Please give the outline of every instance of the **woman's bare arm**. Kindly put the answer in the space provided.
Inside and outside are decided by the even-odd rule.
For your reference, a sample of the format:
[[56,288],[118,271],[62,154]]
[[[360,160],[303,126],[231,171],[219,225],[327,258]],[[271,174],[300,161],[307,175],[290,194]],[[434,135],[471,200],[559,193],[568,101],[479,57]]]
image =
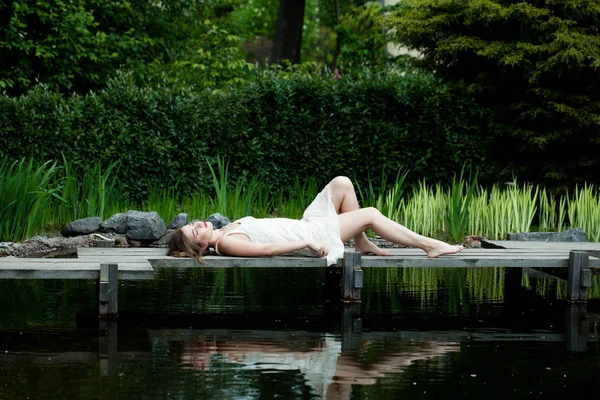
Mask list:
[[327,249],[318,243],[309,240],[278,243],[256,243],[243,239],[232,236],[225,236],[219,240],[218,247],[219,253],[232,256],[261,257],[268,257],[281,255],[308,248],[314,252],[316,257],[323,257],[327,255]]

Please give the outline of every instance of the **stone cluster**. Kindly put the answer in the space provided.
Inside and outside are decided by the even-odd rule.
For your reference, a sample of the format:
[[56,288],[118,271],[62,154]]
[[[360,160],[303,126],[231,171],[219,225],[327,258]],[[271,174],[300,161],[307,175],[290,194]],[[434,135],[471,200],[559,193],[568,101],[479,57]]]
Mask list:
[[[62,237],[74,237],[93,234],[115,234],[120,235],[126,239],[129,245],[136,246],[142,246],[146,245],[156,247],[165,247],[168,245],[171,235],[178,229],[188,223],[188,214],[182,213],[175,216],[167,226],[157,212],[146,212],[131,210],[125,213],[118,213],[103,221],[99,217],[94,217],[79,219],[70,223],[61,230]],[[215,229],[219,229],[231,222],[228,218],[218,213],[209,216],[206,220],[212,222]]]

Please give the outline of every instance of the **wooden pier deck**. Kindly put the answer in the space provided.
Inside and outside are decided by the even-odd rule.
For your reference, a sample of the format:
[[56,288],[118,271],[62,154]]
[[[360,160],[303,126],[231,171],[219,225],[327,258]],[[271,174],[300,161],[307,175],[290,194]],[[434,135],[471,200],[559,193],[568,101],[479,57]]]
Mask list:
[[[342,267],[342,297],[345,302],[360,302],[360,293],[363,283],[363,268],[390,267],[433,267],[470,268],[493,267],[518,268],[568,268],[568,299],[575,302],[587,300],[587,289],[591,283],[591,269],[600,267],[600,243],[533,242],[515,241],[484,241],[481,248],[467,248],[458,254],[442,256],[437,258],[428,258],[422,250],[410,248],[390,248],[391,256],[362,255],[349,249],[335,267]],[[77,258],[44,258],[40,259],[7,257],[0,259],[0,279],[96,279],[106,292],[101,303],[116,303],[117,279],[152,279],[158,269],[167,267],[184,268],[227,268],[272,267],[276,268],[295,267],[326,267],[326,259],[320,258],[283,256],[266,258],[207,256],[203,265],[192,259],[168,257],[165,248],[136,248],[78,247]],[[107,313],[116,313],[116,304],[114,304]],[[106,296],[111,293],[111,300]]]
[[[82,247],[77,250],[77,258],[22,258],[10,257],[0,258],[0,279],[97,279],[101,263],[115,263],[119,265],[119,279],[152,279],[155,269],[164,267],[193,268],[274,267],[326,267],[325,259],[287,256],[267,258],[212,256],[205,257],[205,264],[199,264],[190,258],[176,258],[167,256],[165,248],[120,248]],[[461,253],[435,258],[427,258],[421,249],[405,248],[390,248],[391,256],[381,256],[361,255],[360,260],[360,268],[379,267],[498,267],[537,268],[568,268],[570,251],[582,251],[589,254],[588,268],[600,268],[600,243],[558,243],[503,241],[486,241],[487,244],[498,248],[466,248]],[[340,260],[337,266],[342,266],[344,262]]]

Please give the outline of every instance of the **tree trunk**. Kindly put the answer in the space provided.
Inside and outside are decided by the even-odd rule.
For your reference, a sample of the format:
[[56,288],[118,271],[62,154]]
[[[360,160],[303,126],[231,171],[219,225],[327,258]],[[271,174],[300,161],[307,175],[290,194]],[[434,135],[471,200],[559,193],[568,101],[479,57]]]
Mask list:
[[[334,52],[330,69],[333,71],[337,71],[337,64],[339,55],[341,51],[342,39],[340,30],[338,30],[336,37],[336,46]],[[335,16],[335,20],[336,28],[339,28],[340,20],[340,13],[339,0],[334,0]]]
[[303,23],[306,0],[280,0],[280,8],[277,22],[272,55],[270,63],[280,63],[284,60],[288,60],[293,64],[300,63],[300,59],[302,39]]

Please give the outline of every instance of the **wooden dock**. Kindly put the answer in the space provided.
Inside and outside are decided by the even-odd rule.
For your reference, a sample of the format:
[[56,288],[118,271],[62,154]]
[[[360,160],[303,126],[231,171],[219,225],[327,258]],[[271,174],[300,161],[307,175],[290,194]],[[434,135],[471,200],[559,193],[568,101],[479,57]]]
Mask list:
[[[390,267],[431,267],[470,268],[493,267],[518,268],[568,268],[568,300],[575,302],[587,301],[587,289],[591,284],[591,268],[600,268],[600,243],[533,242],[515,241],[484,241],[481,248],[466,248],[461,253],[429,259],[422,250],[410,248],[390,248],[391,256],[364,256],[349,249],[335,267],[342,267],[342,298],[346,303],[360,302],[360,292],[363,285],[363,268]],[[0,259],[0,279],[94,279],[99,281],[100,303],[100,313],[110,315],[117,313],[117,279],[153,279],[156,270],[169,267],[182,268],[231,268],[270,267],[276,268],[295,267],[326,267],[326,260],[322,258],[284,256],[269,258],[207,256],[203,265],[192,259],[168,257],[165,248],[120,248],[106,247],[103,242],[101,247],[84,247],[78,249],[77,258],[44,258],[40,259],[7,257]]]

